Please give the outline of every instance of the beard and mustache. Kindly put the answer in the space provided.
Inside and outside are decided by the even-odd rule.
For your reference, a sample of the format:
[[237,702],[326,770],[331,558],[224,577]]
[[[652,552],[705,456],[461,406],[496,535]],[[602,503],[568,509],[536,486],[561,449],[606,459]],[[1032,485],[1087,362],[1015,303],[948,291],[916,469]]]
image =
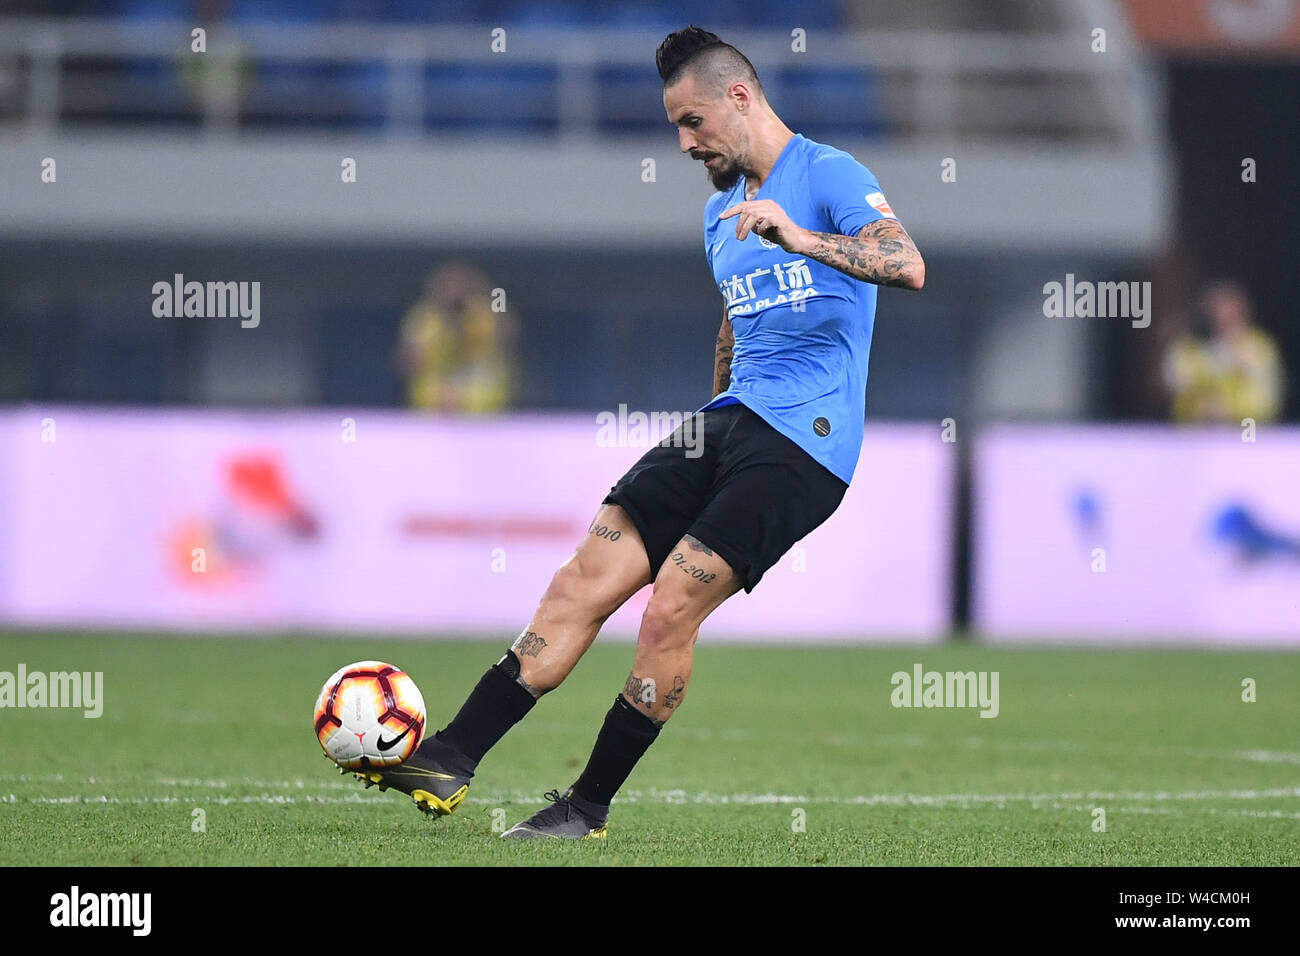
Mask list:
[[714,158],[720,160],[712,167],[706,167],[705,171],[713,187],[720,192],[728,192],[735,186],[746,172],[740,163],[734,160],[721,157],[717,154],[702,154],[698,159],[705,161]]

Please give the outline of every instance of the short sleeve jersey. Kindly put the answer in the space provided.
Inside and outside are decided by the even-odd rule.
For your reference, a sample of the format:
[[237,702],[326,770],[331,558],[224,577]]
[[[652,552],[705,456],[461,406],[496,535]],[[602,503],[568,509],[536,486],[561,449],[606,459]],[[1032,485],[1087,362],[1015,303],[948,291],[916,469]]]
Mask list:
[[[741,243],[735,237],[736,219],[719,220],[720,213],[746,199],[744,177],[731,190],[708,199],[704,214],[705,249],[716,283],[726,302],[735,340],[729,387],[700,410],[741,401],[846,483],[850,483],[860,454],[864,427],[867,372],[878,288],[810,258],[793,255],[753,232]],[[754,199],[773,199],[799,227],[854,237],[870,222],[895,217],[871,172],[847,153],[794,134]]]

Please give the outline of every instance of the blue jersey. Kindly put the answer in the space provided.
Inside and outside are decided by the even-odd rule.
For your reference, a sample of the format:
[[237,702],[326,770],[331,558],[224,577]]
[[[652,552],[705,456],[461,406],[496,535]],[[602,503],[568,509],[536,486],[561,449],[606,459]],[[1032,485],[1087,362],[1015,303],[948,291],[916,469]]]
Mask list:
[[[741,401],[847,484],[852,479],[863,439],[868,361],[878,288],[807,257],[793,255],[753,232],[741,243],[735,239],[736,217],[721,222],[720,213],[745,200],[743,176],[731,191],[710,197],[704,209],[705,254],[725,300],[735,339],[729,387],[700,410]],[[798,226],[814,231],[853,236],[873,221],[894,217],[874,176],[848,153],[794,134],[754,199],[773,199]]]

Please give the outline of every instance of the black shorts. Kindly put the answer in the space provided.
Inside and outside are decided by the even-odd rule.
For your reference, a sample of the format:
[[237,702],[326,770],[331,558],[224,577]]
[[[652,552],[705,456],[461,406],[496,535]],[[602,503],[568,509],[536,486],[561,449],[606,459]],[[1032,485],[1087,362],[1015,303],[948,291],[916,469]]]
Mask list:
[[673,434],[648,451],[613,487],[603,503],[620,505],[629,515],[645,545],[653,578],[680,540],[688,533],[712,549],[744,580],[747,593],[792,546],[825,521],[837,508],[849,486],[744,404],[736,403],[690,415]]

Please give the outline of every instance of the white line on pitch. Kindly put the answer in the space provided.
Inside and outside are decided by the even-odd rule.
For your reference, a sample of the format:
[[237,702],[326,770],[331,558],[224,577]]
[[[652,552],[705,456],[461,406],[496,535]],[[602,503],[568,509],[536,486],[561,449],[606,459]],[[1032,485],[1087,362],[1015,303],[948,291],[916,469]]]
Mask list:
[[[809,805],[954,807],[989,806],[998,807],[1016,803],[1055,806],[1078,801],[1123,800],[1152,803],[1219,800],[1241,801],[1300,798],[1300,786],[1255,790],[1149,791],[1071,791],[1059,793],[943,794],[890,793],[847,796],[823,796],[780,794],[746,794],[688,793],[682,790],[628,790],[617,797],[616,802],[721,805]],[[198,793],[176,796],[117,797],[109,794],[18,797],[12,794],[0,798],[5,803],[72,804],[191,803],[368,803],[389,800],[389,795],[368,795],[358,792],[343,796],[302,793],[293,795],[262,792],[240,796]],[[469,802],[486,804],[539,802],[535,793],[520,791],[471,795]]]
[[[967,749],[987,749],[1003,751],[1034,751],[1076,754],[1090,752],[1126,753],[1133,755],[1177,754],[1184,756],[1270,764],[1275,763],[1300,765],[1300,753],[1256,748],[1226,751],[1204,749],[1117,745],[1101,745],[1091,742],[1046,739],[991,741],[976,737],[967,737],[960,742]],[[307,788],[350,789],[354,783],[337,780],[266,780],[247,777],[233,779],[190,777],[159,777],[153,782],[164,786],[218,789],[240,786],[269,787],[275,789],[302,789]],[[833,735],[838,743],[873,748],[902,746],[912,748],[927,746],[927,738],[916,734],[891,734],[874,738]],[[12,783],[82,783],[106,785],[121,779],[96,775],[71,780],[64,774],[0,773],[0,781]],[[748,735],[747,731],[716,731],[692,728],[685,736],[696,738],[722,737],[727,739]],[[951,742],[934,739],[936,745],[948,746]]]

